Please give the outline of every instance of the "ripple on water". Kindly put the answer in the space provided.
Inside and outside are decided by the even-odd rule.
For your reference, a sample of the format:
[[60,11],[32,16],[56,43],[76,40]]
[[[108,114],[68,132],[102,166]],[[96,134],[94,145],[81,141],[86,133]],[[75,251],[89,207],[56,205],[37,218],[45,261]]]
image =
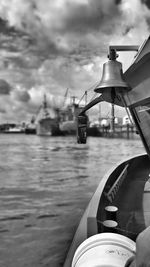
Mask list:
[[[75,137],[61,137],[41,138],[37,136],[15,135],[11,136],[1,135],[0,142],[0,192],[0,199],[1,203],[0,208],[0,234],[3,242],[0,242],[1,262],[1,266],[12,267],[12,262],[14,267],[43,267],[50,266],[57,267],[61,266],[78,223],[85,208],[102,176],[115,164],[122,159],[140,153],[144,151],[142,143],[139,141],[98,138],[88,138],[87,145],[77,145]],[[9,250],[9,257],[7,256]]]

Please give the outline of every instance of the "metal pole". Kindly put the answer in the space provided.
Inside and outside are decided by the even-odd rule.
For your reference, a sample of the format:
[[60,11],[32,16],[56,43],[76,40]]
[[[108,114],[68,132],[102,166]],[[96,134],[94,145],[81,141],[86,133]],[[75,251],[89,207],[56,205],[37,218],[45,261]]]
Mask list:
[[123,51],[138,51],[139,47],[138,45],[110,45],[109,48],[109,52],[110,50]]
[[101,117],[101,104],[99,102],[99,116],[98,117],[99,125],[100,127]]
[[87,91],[85,91],[85,105],[87,105]]
[[114,104],[112,104],[111,111],[111,117],[110,128],[110,132],[114,133],[115,131],[115,115]]

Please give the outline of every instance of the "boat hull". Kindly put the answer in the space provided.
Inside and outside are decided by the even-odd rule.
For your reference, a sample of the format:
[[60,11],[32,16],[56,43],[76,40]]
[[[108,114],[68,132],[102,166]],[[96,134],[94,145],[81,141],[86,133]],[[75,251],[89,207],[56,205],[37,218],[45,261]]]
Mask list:
[[40,136],[50,136],[57,135],[59,131],[59,127],[57,122],[56,119],[46,118],[44,119],[39,120],[36,126],[36,134]]
[[75,135],[77,130],[77,125],[76,121],[72,121],[74,120],[70,121],[65,121],[59,124],[60,131],[65,135]]
[[150,167],[150,161],[147,155],[144,154],[127,160],[121,163],[107,174],[103,178],[100,183],[87,208],[83,216],[76,232],[73,240],[65,260],[63,267],[70,267],[75,252],[77,248],[83,241],[92,236],[104,232],[104,225],[103,223],[106,219],[105,206],[112,206],[117,207],[118,211],[116,220],[118,225],[116,229],[115,228],[116,232],[129,238],[135,241],[138,234],[150,225],[150,183],[149,179]]
[[26,128],[25,130],[25,134],[36,134],[36,129],[34,128]]
[[18,127],[18,129],[16,128],[12,129],[14,128],[2,131],[2,133],[9,134],[21,134],[25,132],[23,129],[19,129]]

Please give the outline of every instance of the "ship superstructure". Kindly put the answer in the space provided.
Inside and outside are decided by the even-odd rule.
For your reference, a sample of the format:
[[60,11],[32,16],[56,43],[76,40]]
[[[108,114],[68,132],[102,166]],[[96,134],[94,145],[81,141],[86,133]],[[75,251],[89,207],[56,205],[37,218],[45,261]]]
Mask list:
[[75,97],[72,97],[71,103],[65,107],[60,110],[59,119],[59,127],[62,133],[67,134],[76,134],[77,124],[77,117],[80,112],[82,108],[75,102]]
[[44,94],[44,99],[39,111],[36,121],[36,131],[37,135],[49,136],[56,135],[59,130],[58,119],[54,111],[50,113],[47,103],[46,94]]

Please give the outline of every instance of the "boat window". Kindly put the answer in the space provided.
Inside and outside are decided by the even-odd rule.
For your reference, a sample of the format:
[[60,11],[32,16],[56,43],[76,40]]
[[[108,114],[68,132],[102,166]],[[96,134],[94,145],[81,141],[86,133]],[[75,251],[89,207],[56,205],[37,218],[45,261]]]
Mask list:
[[143,105],[141,104],[133,108],[132,109],[133,114],[135,118],[135,122],[137,125],[139,129],[139,131],[142,136],[141,136],[146,146],[146,148],[148,151],[149,153],[150,149],[150,102],[146,104],[144,103]]

